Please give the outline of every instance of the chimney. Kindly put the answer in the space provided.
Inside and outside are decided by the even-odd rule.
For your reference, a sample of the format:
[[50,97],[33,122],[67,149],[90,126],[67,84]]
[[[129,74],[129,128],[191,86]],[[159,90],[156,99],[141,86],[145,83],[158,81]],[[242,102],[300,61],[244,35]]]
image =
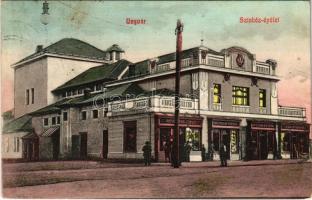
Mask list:
[[43,45],[37,45],[36,49],[36,53],[38,53],[42,51],[43,49]]
[[91,89],[90,88],[86,88],[84,91],[84,97],[87,98],[91,96]]

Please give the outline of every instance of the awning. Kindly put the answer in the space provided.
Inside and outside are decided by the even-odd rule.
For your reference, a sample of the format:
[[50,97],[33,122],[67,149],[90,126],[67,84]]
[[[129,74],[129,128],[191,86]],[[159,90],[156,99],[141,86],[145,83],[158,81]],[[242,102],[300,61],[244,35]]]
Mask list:
[[59,126],[55,126],[57,127],[52,127],[44,131],[41,135],[43,137],[51,137],[55,132],[59,130]]
[[33,133],[30,133],[22,137],[22,139],[37,139],[38,138],[37,134],[36,134],[32,132]]

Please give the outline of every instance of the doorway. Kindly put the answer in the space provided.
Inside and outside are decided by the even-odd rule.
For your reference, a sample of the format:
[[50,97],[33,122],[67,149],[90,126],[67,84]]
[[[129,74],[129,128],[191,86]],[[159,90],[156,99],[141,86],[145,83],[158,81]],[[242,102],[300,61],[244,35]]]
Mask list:
[[102,151],[103,155],[103,159],[107,159],[108,157],[108,130],[103,130],[103,147]]
[[52,138],[52,142],[53,156],[53,160],[57,160],[59,156],[60,140],[60,132],[59,130],[57,131],[53,134],[51,140]]
[[81,141],[80,146],[80,158],[82,159],[86,159],[87,157],[87,133],[83,132],[84,133],[80,133],[80,137]]

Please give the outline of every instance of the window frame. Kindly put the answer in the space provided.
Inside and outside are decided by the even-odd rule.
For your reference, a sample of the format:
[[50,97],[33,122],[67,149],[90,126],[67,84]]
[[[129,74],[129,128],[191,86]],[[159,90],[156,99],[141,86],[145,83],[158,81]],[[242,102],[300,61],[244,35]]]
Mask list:
[[35,97],[34,91],[35,93],[34,88],[31,88],[31,104],[34,104],[35,100],[34,101]]
[[[250,106],[250,91],[248,87],[236,86],[232,86],[232,105],[241,106]],[[239,100],[242,102],[241,104],[237,103],[238,99]],[[241,94],[236,94],[239,92],[241,92]]]
[[30,104],[30,98],[29,100],[30,96],[30,92],[29,89],[26,89],[25,94],[25,104],[28,105]]
[[[264,89],[259,89],[259,107],[264,108],[268,107],[267,106],[266,101],[266,90]],[[261,100],[262,102],[262,107],[261,104]],[[261,96],[262,93],[262,98]]]
[[[221,84],[214,83],[213,86],[214,86],[213,89],[213,103],[222,103],[221,100]],[[218,97],[217,100],[215,100],[216,98],[214,97]]]
[[[80,119],[83,120],[87,120],[87,112],[88,111],[85,110],[81,111],[80,115]],[[85,118],[84,116],[83,112],[84,114],[85,112]]]
[[[50,122],[49,117],[45,117],[44,119],[43,117],[43,126],[45,127],[49,126],[49,120]],[[46,121],[44,120],[47,120],[47,124],[45,123]]]
[[[136,120],[134,121],[124,121],[123,124],[123,149],[124,153],[136,153],[137,151],[137,122]],[[128,141],[129,136],[126,134],[129,134],[129,131],[126,130],[129,128],[133,128],[134,130],[134,139],[132,138],[134,142],[134,144],[129,144]],[[131,149],[132,148],[134,149]]]
[[[99,110],[95,109],[96,110],[92,110],[92,118],[94,119],[98,119],[99,117]],[[95,114],[96,112],[96,116],[95,118]]]
[[[63,112],[62,118],[63,116],[63,121],[68,121],[68,112]],[[65,118],[66,115],[66,120]]]

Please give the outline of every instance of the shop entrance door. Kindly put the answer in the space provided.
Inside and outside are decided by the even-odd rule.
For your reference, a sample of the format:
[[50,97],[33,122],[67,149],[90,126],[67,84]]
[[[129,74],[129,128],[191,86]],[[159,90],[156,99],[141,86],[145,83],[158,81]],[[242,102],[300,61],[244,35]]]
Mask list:
[[[171,128],[160,128],[159,138],[158,147],[159,150],[158,155],[158,160],[161,162],[170,162],[170,156],[171,158],[170,151],[171,153],[170,136],[174,135],[173,134],[173,129]],[[171,138],[173,138],[172,136]]]
[[222,140],[220,145],[224,144],[226,147],[226,151],[227,159],[231,160],[230,159],[230,137],[229,130],[222,130],[221,132],[222,136]]
[[259,160],[262,160],[267,159],[268,153],[268,140],[267,133],[262,133],[264,132],[260,133],[259,132],[258,139],[258,144]]

